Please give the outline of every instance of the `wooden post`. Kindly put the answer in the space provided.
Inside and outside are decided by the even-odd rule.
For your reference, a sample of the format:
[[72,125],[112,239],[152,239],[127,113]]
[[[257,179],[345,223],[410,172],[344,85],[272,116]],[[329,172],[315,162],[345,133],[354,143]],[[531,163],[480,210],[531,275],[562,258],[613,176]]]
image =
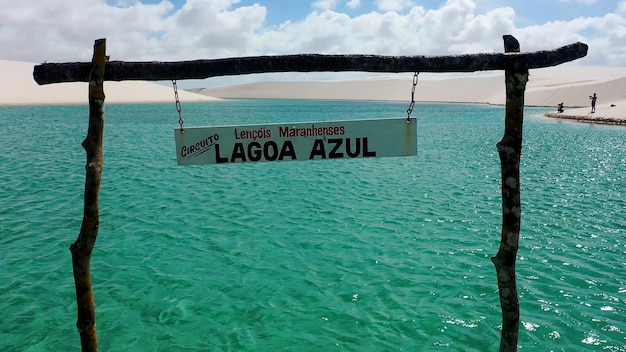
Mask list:
[[77,327],[80,334],[82,352],[98,350],[95,309],[90,268],[91,254],[96,241],[99,227],[99,211],[98,200],[102,169],[102,148],[104,121],[104,101],[105,97],[103,89],[104,73],[106,58],[106,39],[100,39],[95,41],[89,84],[89,123],[87,136],[82,143],[87,155],[86,170],[86,177],[84,193],[84,211],[81,229],[77,239],[70,247],[71,251],[77,301]]
[[[503,138],[497,145],[499,155],[501,163],[502,203],[502,221],[501,240],[499,250],[495,257],[491,257],[496,269],[502,315],[502,327],[499,352],[511,352],[517,350],[520,311],[516,281],[516,257],[519,245],[519,238],[521,217],[520,178],[520,165],[522,142],[522,135],[524,100],[525,87],[528,80],[528,67],[526,61],[512,54],[505,67],[506,101],[505,129]],[[519,44],[515,38],[504,35],[505,53],[520,52]]]

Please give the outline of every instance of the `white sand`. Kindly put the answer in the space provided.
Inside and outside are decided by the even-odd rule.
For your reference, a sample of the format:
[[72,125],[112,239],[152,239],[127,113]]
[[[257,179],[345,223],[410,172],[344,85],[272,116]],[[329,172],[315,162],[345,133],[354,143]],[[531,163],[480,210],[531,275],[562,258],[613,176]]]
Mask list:
[[[53,104],[88,104],[88,82],[62,83],[39,86],[34,80],[33,75],[34,63],[0,60],[0,75],[5,81],[3,91],[0,97],[0,105],[30,105]],[[136,81],[112,82],[104,82],[105,103],[128,103],[175,102],[173,88],[150,82]],[[195,101],[213,101],[218,99],[209,96],[191,93],[179,89],[179,96],[181,100],[186,102]]]
[[[565,113],[554,117],[576,116],[580,119],[589,119],[599,123],[603,119],[614,119],[626,121],[626,68],[555,68],[531,70],[524,100],[527,106],[554,107],[556,113],[556,104],[563,102],[565,107]],[[273,82],[255,83],[203,90],[199,93],[222,98],[267,98],[377,100],[410,101],[411,94],[412,74],[408,73],[381,78],[346,81],[304,82]],[[425,102],[444,102],[505,104],[506,96],[503,72],[466,74],[453,78],[440,74],[421,74],[415,94],[416,101]],[[591,114],[589,95],[598,94],[596,114]]]
[[[551,114],[557,117],[608,123],[626,123],[626,68],[571,68],[556,67],[531,70],[524,103],[528,106],[543,106],[556,108],[557,103],[563,102],[566,110],[563,114]],[[266,98],[289,99],[371,100],[410,101],[411,96],[412,72],[376,78],[340,81],[304,82],[263,82],[201,90],[198,94],[179,90],[181,101],[214,101],[218,98]],[[420,74],[415,99],[420,102],[444,102],[505,104],[504,72],[466,74],[454,76],[443,74]],[[6,86],[0,98],[0,105],[75,104],[87,104],[87,83],[64,83],[39,86],[32,79],[33,63],[0,60],[0,76],[6,79]],[[174,102],[173,89],[156,83],[127,81],[123,82],[105,82],[106,103]],[[599,96],[596,111],[591,115],[589,96],[595,93]]]

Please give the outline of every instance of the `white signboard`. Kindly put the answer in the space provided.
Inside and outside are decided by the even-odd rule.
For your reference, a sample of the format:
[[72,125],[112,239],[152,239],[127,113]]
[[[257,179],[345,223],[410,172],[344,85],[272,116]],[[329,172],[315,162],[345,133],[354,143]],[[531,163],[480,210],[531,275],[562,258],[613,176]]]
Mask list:
[[399,118],[397,119],[383,119],[336,121],[307,123],[290,123],[237,126],[184,128],[184,133],[175,128],[175,134],[178,165],[185,165],[277,161],[313,160],[351,158],[404,156],[417,155],[417,126],[416,119]]

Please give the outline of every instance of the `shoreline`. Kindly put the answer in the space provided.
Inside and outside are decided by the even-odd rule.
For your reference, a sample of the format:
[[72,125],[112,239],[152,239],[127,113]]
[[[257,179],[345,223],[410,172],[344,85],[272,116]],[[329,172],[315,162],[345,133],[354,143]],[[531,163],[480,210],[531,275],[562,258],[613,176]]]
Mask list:
[[[415,85],[412,75],[399,74],[358,79],[292,81],[293,76],[288,73],[279,76],[282,80],[273,80],[211,88],[180,89],[180,100],[182,104],[196,102],[216,102],[228,99],[269,99],[402,102],[408,105],[413,98],[416,103],[445,104],[476,104],[498,106],[506,106],[506,96],[503,72],[487,73],[476,72],[453,76],[425,73]],[[555,67],[530,71],[524,97],[525,107],[542,108],[549,110],[544,117],[589,123],[617,125],[626,125],[626,68],[608,67],[603,68]],[[0,72],[11,84],[11,89],[0,95],[0,106],[79,105],[87,105],[88,82],[75,82],[40,86],[32,79],[34,63],[0,60]],[[105,84],[106,104],[120,104],[175,103],[175,96],[172,88],[155,82],[141,81],[107,82]],[[591,114],[589,97],[597,93],[598,99],[595,113]],[[565,113],[556,113],[557,104],[563,104]]]
[[544,116],[550,118],[557,119],[574,121],[583,123],[594,124],[611,125],[615,125],[626,126],[626,118],[604,117],[601,116],[597,117],[590,117],[586,115],[572,115],[564,113],[545,113]]

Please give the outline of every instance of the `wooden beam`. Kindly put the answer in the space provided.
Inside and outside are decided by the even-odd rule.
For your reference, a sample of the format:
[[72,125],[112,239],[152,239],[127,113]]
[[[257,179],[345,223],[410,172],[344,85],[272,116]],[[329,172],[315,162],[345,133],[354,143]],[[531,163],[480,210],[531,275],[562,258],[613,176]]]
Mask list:
[[[220,76],[276,72],[346,72],[350,71],[395,73],[402,72],[471,72],[491,70],[504,70],[512,55],[527,62],[530,69],[548,67],[571,61],[586,56],[588,45],[581,43],[574,43],[554,50],[525,53],[507,53],[479,54],[444,56],[387,56],[365,55],[323,55],[313,54],[274,56],[262,56],[174,62],[133,62],[115,61],[107,62],[104,79],[108,81],[142,80],[147,81],[198,79]],[[73,63],[46,63],[35,66],[33,76],[39,85],[66,82],[88,82],[91,63],[75,62]]]

